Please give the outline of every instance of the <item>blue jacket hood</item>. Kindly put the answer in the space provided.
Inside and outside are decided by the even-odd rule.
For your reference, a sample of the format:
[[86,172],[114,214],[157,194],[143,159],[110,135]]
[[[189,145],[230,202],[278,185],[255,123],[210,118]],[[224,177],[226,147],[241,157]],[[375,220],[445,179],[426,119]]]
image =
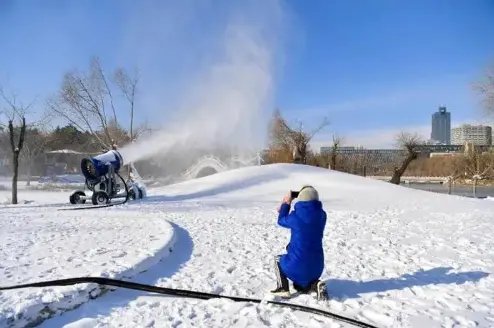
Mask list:
[[296,213],[298,218],[308,223],[315,220],[319,220],[322,209],[323,209],[322,202],[318,200],[313,200],[311,201],[297,201],[294,206],[295,213]]

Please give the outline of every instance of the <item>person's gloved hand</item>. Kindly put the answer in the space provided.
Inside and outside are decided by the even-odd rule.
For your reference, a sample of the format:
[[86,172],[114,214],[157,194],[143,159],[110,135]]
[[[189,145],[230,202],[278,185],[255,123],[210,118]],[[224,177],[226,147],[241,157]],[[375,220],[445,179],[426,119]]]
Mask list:
[[[288,192],[288,194],[283,197],[282,202],[283,203],[285,203],[291,205],[292,200],[291,193],[292,192]],[[278,205],[276,209],[276,210],[279,214],[281,207],[281,205]]]
[[287,204],[291,204],[292,200],[291,193],[289,190],[288,194],[286,194],[283,198],[282,202]]

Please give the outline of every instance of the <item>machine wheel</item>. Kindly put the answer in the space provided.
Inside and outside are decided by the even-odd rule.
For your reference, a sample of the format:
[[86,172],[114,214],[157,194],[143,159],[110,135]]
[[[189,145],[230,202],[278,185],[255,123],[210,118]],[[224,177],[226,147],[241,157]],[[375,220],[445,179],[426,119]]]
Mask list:
[[129,198],[130,200],[134,200],[136,199],[136,195],[134,191],[135,190],[130,190],[129,193]]
[[96,191],[98,192],[94,192],[92,196],[92,204],[94,205],[98,205],[107,204],[111,201],[110,200],[108,196],[107,193],[106,193],[102,191]]
[[82,191],[75,191],[70,195],[69,200],[71,204],[84,204],[86,203],[86,199],[81,199],[81,196],[84,197],[86,196],[84,192]]
[[139,187],[138,190],[138,198],[141,199],[143,198],[143,193],[141,189]]

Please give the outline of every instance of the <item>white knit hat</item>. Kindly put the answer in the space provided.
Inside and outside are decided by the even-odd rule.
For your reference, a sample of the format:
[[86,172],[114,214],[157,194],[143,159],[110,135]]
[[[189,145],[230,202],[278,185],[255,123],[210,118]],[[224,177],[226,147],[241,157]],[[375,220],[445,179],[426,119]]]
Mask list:
[[319,200],[319,197],[318,192],[314,187],[307,185],[302,188],[297,198],[300,201],[306,201]]

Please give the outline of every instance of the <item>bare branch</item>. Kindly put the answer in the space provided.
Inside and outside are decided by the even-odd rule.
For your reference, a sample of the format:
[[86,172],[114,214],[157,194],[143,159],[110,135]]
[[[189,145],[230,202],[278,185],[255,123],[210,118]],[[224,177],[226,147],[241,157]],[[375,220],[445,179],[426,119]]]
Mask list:
[[107,143],[99,137],[96,130],[93,128],[94,124],[90,120],[90,116],[85,116],[84,112],[88,113],[87,111],[76,103],[73,103],[67,107],[60,101],[52,99],[47,102],[48,108],[57,116],[61,117],[81,131],[89,131],[98,141],[103,147],[109,147],[109,143]]
[[409,151],[415,149],[418,145],[422,144],[420,136],[416,133],[402,132],[401,131],[397,137],[397,142],[399,147],[405,149]]
[[108,116],[106,112],[106,102],[108,101],[112,110],[114,119],[112,121],[117,122],[116,110],[114,105],[112,92],[107,80],[97,58],[93,58],[91,62],[90,69],[87,74],[78,73],[73,71],[65,74],[60,91],[57,97],[49,102],[49,107],[54,114],[64,119],[75,126],[82,131],[88,131],[96,137],[103,147],[107,148],[111,145],[114,138],[111,134],[109,127]]
[[[93,63],[92,67],[96,70],[98,77],[102,82],[104,86],[104,93],[109,96],[109,100],[113,115],[113,119],[114,119],[116,125],[118,125],[118,123],[116,111],[114,104],[112,92],[108,82],[104,73],[102,69],[98,58],[93,58]],[[101,102],[103,108],[104,106],[104,99],[100,99],[102,100]],[[105,113],[104,109],[102,112]]]
[[[138,78],[131,78],[124,69],[117,69],[111,80],[104,70],[98,58],[94,56],[90,63],[89,69],[86,73],[74,71],[65,74],[59,93],[47,103],[51,112],[74,126],[81,131],[87,131],[95,137],[103,148],[108,149],[115,143],[123,143],[128,142],[134,138],[134,118],[135,96],[137,88]],[[130,106],[130,133],[119,124],[121,120],[117,111],[114,87],[118,87]]]
[[115,71],[115,75],[114,77],[117,85],[129,104],[130,110],[130,124],[129,135],[132,142],[136,137],[134,134],[134,120],[135,98],[137,90],[137,86],[139,79],[137,70],[132,78],[125,70],[126,69],[120,68]]
[[278,150],[276,151],[292,152],[293,162],[300,162],[306,165],[309,152],[309,143],[316,133],[318,133],[321,129],[329,124],[326,118],[315,130],[310,133],[304,132],[302,123],[300,121],[295,128],[290,127],[277,108],[276,109],[271,123],[270,132],[271,146]]
[[307,138],[308,139],[307,142],[310,142],[314,136],[318,133],[324,128],[330,124],[330,120],[325,117],[319,125],[311,132]]
[[34,103],[36,99],[34,99],[26,106],[17,103],[17,95],[12,91],[10,97],[7,96],[3,88],[0,85],[0,98],[7,104],[9,108],[2,111],[3,114],[7,116],[9,120],[14,120],[16,117],[21,118],[25,116],[30,110]]
[[475,84],[473,88],[476,92],[481,98],[481,100],[485,113],[489,115],[494,115],[494,60],[491,65],[485,70],[485,75],[479,82]]

